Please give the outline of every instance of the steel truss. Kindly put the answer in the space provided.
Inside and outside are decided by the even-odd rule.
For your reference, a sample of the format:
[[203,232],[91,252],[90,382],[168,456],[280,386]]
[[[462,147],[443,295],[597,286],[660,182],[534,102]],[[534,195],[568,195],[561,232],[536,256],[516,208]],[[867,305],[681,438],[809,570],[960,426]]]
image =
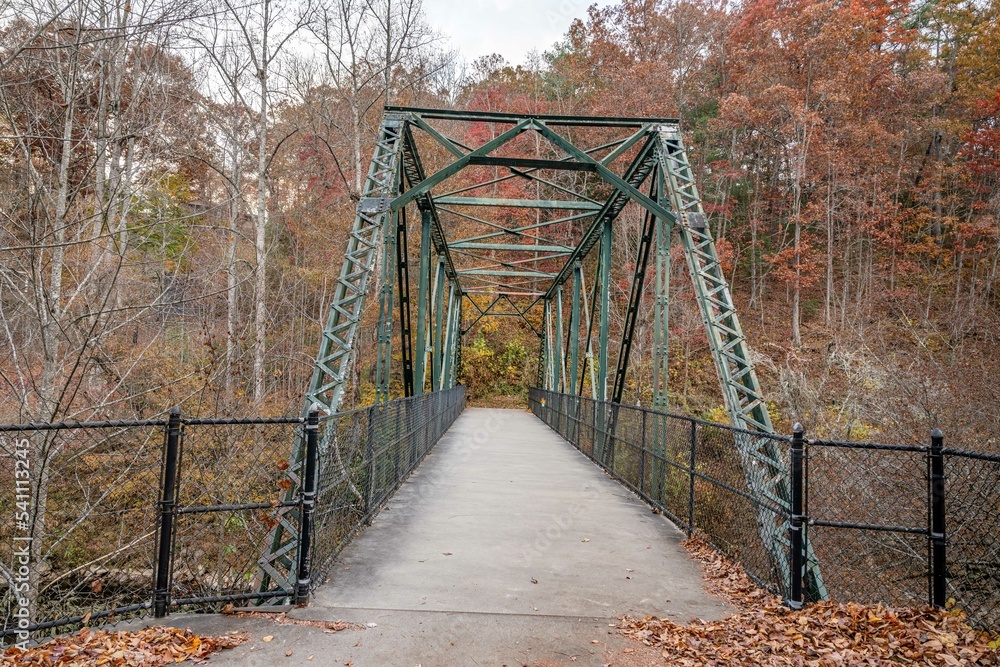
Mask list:
[[[593,398],[615,404],[624,401],[634,334],[640,317],[650,256],[655,257],[654,295],[653,408],[666,411],[670,246],[674,236],[680,240],[700,308],[728,414],[734,425],[748,432],[736,442],[749,488],[790,510],[789,486],[780,456],[769,439],[754,438],[751,432],[774,432],[765,401],[715,247],[675,119],[534,115],[388,107],[356,216],[302,414],[317,405],[331,413],[338,411],[348,384],[371,278],[378,286],[376,401],[383,404],[393,394],[393,344],[400,345],[400,393],[406,396],[451,388],[458,381],[462,337],[486,317],[516,317],[540,338],[538,383],[546,389],[581,395],[588,384]],[[610,356],[613,224],[630,202],[645,212],[638,252],[630,278],[628,306],[614,368]],[[294,588],[295,506],[281,511],[266,555],[260,559],[264,586]],[[759,531],[777,569],[788,579],[785,533],[788,524],[775,525],[770,512],[758,514]],[[412,320],[407,210],[419,211],[420,237],[415,324]],[[492,138],[478,146],[468,146],[448,136],[448,129],[472,123],[489,124]],[[286,499],[297,498],[303,441],[295,442]],[[532,198],[504,197],[497,189],[515,178],[532,184]],[[812,597],[825,597],[815,557],[806,559],[807,579]],[[443,217],[484,231],[462,238],[449,238]],[[591,149],[580,148],[569,135],[614,135]],[[604,432],[614,433],[615,409],[594,416]],[[511,222],[521,208],[538,211],[535,223]],[[442,166],[428,175],[420,155],[435,152],[429,163]],[[465,182],[448,190],[443,185],[461,173]],[[596,449],[606,462],[611,453],[599,442]],[[534,136],[533,150],[527,155],[525,135]],[[594,277],[588,290],[585,274],[592,270]],[[655,432],[654,441],[662,441],[666,433]],[[490,211],[508,214],[491,218]]]

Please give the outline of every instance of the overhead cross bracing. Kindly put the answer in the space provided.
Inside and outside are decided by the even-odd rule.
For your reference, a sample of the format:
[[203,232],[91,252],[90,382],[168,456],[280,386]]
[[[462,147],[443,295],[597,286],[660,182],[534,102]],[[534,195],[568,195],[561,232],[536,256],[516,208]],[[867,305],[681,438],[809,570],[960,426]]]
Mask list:
[[[578,395],[588,386],[597,401],[622,402],[648,269],[654,267],[653,405],[663,411],[667,407],[670,247],[675,238],[683,249],[731,422],[748,431],[774,431],[702,204],[676,119],[570,116],[387,107],[369,174],[365,183],[303,410],[316,405],[337,412],[349,383],[367,296],[378,294],[376,402],[386,402],[394,389],[405,396],[446,389],[457,383],[462,336],[484,318],[508,317],[523,321],[540,338],[539,384],[547,389]],[[747,436],[738,443],[748,485],[788,508],[788,487],[780,457],[768,440]],[[612,275],[613,228],[627,206],[635,208],[643,219],[638,255],[626,275]],[[262,566],[270,576],[281,576],[278,564],[291,522],[279,522]],[[616,345],[611,344],[611,299],[616,289],[628,293],[627,314]],[[767,537],[776,567],[786,567],[785,544]],[[818,569],[812,562],[810,580],[816,595],[823,595]],[[614,411],[601,417],[604,431],[614,433]],[[761,526],[761,534],[774,535],[776,526]],[[289,470],[295,492],[297,466]],[[301,460],[300,442],[291,461]],[[409,239],[419,239],[419,247],[408,247]]]

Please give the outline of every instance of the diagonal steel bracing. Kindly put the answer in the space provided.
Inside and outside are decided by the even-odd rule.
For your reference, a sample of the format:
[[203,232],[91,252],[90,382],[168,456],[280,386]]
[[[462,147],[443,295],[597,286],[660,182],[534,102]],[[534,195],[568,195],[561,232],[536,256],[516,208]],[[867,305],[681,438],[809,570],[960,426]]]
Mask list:
[[[690,164],[677,127],[666,127],[659,132],[658,153],[660,166],[666,178],[666,190],[675,218],[706,329],[714,363],[722,386],[726,407],[733,424],[752,431],[773,433],[773,428],[751,356],[706,218]],[[737,435],[737,447],[741,456],[746,483],[756,497],[768,498],[787,512],[791,512],[788,467],[774,440],[746,433]],[[786,555],[788,522],[759,505],[755,505],[762,541],[771,555],[773,565],[789,582],[788,561]],[[813,598],[826,598],[826,593],[811,544],[807,544],[806,584]]]
[[[404,119],[401,114],[389,113],[384,119],[349,239],[344,260],[322,335],[310,385],[306,392],[303,411],[305,417],[316,405],[331,413],[338,410],[348,383],[356,340],[358,336],[370,279],[373,274],[383,231],[389,223],[391,212],[390,204],[398,189],[398,176]],[[276,522],[268,537],[269,550],[257,561],[262,573],[261,589],[265,591],[275,589],[294,590],[296,582],[294,556],[298,541],[298,507],[287,507],[276,511]],[[287,475],[291,483],[285,493],[285,502],[297,499],[302,480],[300,476],[305,444],[303,434],[299,433],[295,439]]]
[[[316,360],[303,412],[315,405],[337,412],[345,392],[371,278],[378,274],[376,397],[380,403],[390,398],[395,361],[392,345],[401,345],[399,375],[404,395],[447,389],[459,380],[462,336],[485,317],[518,317],[539,336],[538,381],[553,390],[582,394],[589,377],[590,393],[599,400],[625,401],[630,355],[639,318],[650,255],[655,253],[653,375],[653,406],[667,410],[667,350],[671,237],[680,238],[731,423],[748,431],[736,443],[750,492],[788,510],[790,503],[786,465],[771,439],[754,436],[751,432],[773,432],[764,397],[707,221],[675,119],[563,116],[387,107]],[[624,326],[612,325],[610,307],[615,283],[613,246],[615,221],[630,202],[646,212],[631,282]],[[297,508],[279,510],[268,553],[260,559],[263,588],[294,589],[292,561],[297,537]],[[762,510],[757,517],[762,539],[777,569],[788,579],[786,525]],[[415,323],[411,322],[407,210],[421,212]],[[491,139],[475,147],[451,137],[455,124],[491,123]],[[303,442],[299,438],[293,448],[286,499],[297,499]],[[819,568],[809,549],[806,582],[814,598],[825,596]],[[570,139],[575,131],[602,136],[597,146],[583,149]],[[613,434],[615,409],[593,416],[606,434]],[[511,179],[521,179],[533,190],[531,197],[510,196]],[[426,173],[420,151],[434,149],[434,174]],[[596,443],[601,460],[612,460],[606,435]],[[621,329],[616,361],[609,352],[612,329]],[[663,434],[654,429],[654,447],[661,451]],[[470,325],[463,320],[463,307],[474,308]],[[522,134],[536,138],[527,155],[524,140]],[[534,222],[525,221],[525,208],[536,212]],[[593,270],[594,279],[589,290],[583,276]],[[465,238],[447,229],[462,224]],[[570,291],[570,308],[562,303]]]

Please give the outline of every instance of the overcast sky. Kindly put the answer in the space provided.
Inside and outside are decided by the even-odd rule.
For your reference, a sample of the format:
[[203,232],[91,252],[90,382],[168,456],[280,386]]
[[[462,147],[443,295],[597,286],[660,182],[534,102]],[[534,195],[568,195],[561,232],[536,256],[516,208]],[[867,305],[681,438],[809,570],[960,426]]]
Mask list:
[[614,3],[610,0],[424,0],[424,9],[430,25],[450,38],[452,43],[469,62],[480,56],[499,52],[511,64],[522,64],[531,49],[541,53],[548,49],[565,34],[573,18],[584,18],[588,6],[595,2],[602,7]]

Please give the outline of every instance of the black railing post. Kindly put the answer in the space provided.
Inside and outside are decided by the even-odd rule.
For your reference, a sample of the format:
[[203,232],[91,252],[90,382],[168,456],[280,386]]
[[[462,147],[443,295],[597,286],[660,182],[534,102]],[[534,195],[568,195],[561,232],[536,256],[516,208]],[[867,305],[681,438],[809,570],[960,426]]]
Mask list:
[[789,519],[789,536],[790,546],[789,569],[790,573],[789,594],[785,604],[792,609],[801,609],[803,602],[803,547],[804,543],[803,526],[803,496],[804,476],[803,472],[804,452],[804,428],[799,422],[793,426],[793,434],[791,444],[791,513]]
[[944,458],[943,449],[943,433],[938,429],[934,429],[931,436],[930,463],[931,473],[930,477],[931,521],[930,531],[931,547],[931,579],[930,602],[933,607],[945,608],[947,598],[947,553]]
[[181,423],[181,414],[178,406],[170,409],[168,422],[164,454],[162,484],[160,494],[160,525],[153,606],[155,619],[166,617],[169,605],[171,574],[171,561],[174,533],[174,517],[176,505],[176,490],[179,462]]
[[[688,510],[688,535],[690,538],[693,534],[695,518],[695,481],[697,438],[697,422],[691,420],[690,424],[689,445],[690,449],[689,454],[689,487]],[[660,467],[665,475],[667,467],[665,463],[661,463]],[[664,419],[664,437],[666,440],[666,422]],[[664,447],[664,453],[666,453],[666,447]],[[662,483],[660,494],[662,495]]]
[[316,472],[318,453],[319,412],[313,408],[308,415],[306,425],[306,447],[304,467],[304,475],[301,486],[299,506],[300,523],[299,528],[298,563],[297,583],[295,600],[297,605],[303,605],[308,602],[311,586],[310,559],[312,520],[315,508],[316,490]]

